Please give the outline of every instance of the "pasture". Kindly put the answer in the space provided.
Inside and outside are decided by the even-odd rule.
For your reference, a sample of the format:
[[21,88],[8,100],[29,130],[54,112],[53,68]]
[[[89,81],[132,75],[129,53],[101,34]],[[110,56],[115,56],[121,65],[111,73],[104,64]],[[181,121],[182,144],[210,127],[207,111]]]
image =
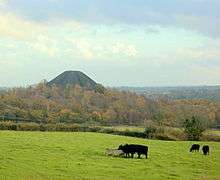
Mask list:
[[[202,145],[207,144],[210,146],[210,155],[205,156],[201,153],[190,153],[189,149],[194,142],[172,141],[168,141],[150,140],[104,134],[79,132],[70,133],[62,132],[26,132],[0,131],[0,179],[156,179],[154,180],[163,179],[202,179],[207,180],[220,179],[220,143],[214,142],[196,142]],[[135,159],[127,158],[109,157],[104,154],[106,148],[117,148],[120,144],[135,143],[149,146],[149,158],[145,160],[144,155],[141,159],[133,158]]]

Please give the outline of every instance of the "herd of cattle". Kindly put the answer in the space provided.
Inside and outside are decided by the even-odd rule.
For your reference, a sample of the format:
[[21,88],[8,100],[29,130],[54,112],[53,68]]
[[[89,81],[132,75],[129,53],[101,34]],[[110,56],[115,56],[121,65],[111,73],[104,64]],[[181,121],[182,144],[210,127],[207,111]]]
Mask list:
[[[106,155],[113,156],[125,156],[126,158],[129,157],[133,158],[135,153],[137,153],[139,159],[142,156],[140,155],[145,155],[146,158],[148,158],[148,146],[133,144],[126,144],[124,145],[120,145],[118,149],[106,149]],[[190,149],[190,152],[199,152],[200,148],[200,145],[198,144],[193,144]],[[208,155],[209,153],[209,147],[208,145],[204,145],[202,149],[204,155]]]
[[120,145],[118,149],[106,149],[106,155],[113,156],[121,156],[130,157],[131,154],[132,159],[136,153],[138,154],[138,158],[140,158],[140,157],[143,153],[147,159],[148,155],[148,147],[143,145],[131,144],[127,144],[123,145]]

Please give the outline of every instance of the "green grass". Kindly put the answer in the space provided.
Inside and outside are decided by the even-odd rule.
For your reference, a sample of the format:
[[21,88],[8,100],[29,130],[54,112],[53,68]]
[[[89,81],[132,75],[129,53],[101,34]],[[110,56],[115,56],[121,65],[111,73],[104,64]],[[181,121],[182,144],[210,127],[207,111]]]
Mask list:
[[[210,142],[199,142],[200,145],[207,144],[211,147],[211,152],[209,156],[205,156],[200,153],[189,153],[188,150],[193,142],[167,141],[149,140],[95,133],[76,133],[54,132],[24,132],[0,131],[0,179],[103,179],[174,179],[184,179],[188,180],[193,179],[220,179],[220,143]],[[115,148],[124,143],[135,143],[149,145],[149,159],[137,159],[110,157],[104,155],[105,148]]]
[[206,133],[212,134],[218,136],[220,136],[220,130],[207,130]]

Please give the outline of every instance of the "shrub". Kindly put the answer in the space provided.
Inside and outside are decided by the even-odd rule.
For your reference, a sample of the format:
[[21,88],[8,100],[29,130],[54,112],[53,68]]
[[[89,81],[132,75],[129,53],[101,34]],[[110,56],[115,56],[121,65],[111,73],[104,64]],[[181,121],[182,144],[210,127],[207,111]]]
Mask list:
[[144,133],[146,138],[153,138],[155,134],[157,129],[156,126],[150,126],[145,128],[143,133]]
[[120,135],[128,136],[141,138],[145,138],[146,136],[147,135],[143,132],[133,131],[125,130],[127,131],[117,131],[119,132],[116,131],[117,134]]
[[116,131],[112,128],[101,128],[99,131],[101,133],[112,134]]
[[168,134],[166,135],[168,136],[174,140],[186,140],[186,137],[183,130],[179,128],[170,127],[166,127],[165,129],[164,127],[164,134]]
[[17,130],[17,124],[11,121],[4,121],[6,122],[1,122],[0,125],[0,130]]
[[188,141],[189,140],[200,140],[201,137],[203,132],[206,130],[206,126],[204,122],[205,121],[203,121],[197,117],[194,116],[190,119],[186,119],[183,125],[185,133],[186,133]]
[[16,125],[18,126],[17,130],[20,131],[39,131],[40,129],[40,128],[39,124],[35,123],[20,123]]
[[211,141],[220,142],[220,136],[215,134],[209,133],[204,133],[202,137],[201,138],[202,141]]
[[155,135],[155,139],[161,140],[174,141],[178,140],[176,137],[172,136],[171,136],[168,134],[161,134],[159,133]]

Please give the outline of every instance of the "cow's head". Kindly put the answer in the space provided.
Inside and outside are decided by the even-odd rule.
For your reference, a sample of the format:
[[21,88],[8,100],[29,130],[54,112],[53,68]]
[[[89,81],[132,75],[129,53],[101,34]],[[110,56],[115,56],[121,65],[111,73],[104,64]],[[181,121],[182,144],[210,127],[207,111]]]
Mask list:
[[118,150],[123,150],[123,145],[120,145],[118,148]]

